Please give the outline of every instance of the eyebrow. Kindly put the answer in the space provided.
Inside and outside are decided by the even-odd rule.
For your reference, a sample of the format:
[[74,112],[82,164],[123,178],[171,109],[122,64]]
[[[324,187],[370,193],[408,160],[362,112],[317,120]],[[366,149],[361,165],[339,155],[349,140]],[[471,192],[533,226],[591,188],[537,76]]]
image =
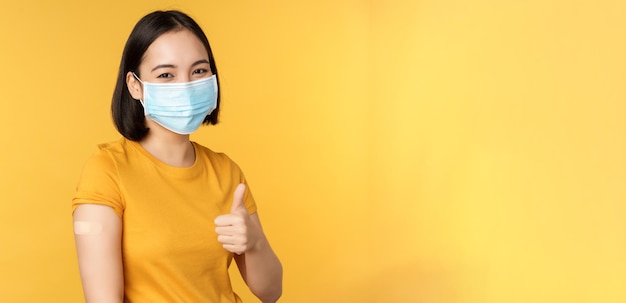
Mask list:
[[[161,64],[156,66],[150,71],[154,71],[161,68],[175,68],[178,66],[171,64]],[[205,59],[202,59],[195,62],[191,65],[192,67],[203,63],[210,64],[210,62],[209,61]]]
[[192,67],[200,64],[207,63],[205,64],[210,64],[210,62],[209,61],[205,59],[200,59],[202,60],[199,60],[195,62],[191,65]]

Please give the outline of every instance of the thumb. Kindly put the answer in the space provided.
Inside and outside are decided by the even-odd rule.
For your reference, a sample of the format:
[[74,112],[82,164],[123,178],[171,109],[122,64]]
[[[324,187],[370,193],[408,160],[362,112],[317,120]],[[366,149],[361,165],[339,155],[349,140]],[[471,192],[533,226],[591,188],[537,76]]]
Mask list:
[[233,203],[231,209],[231,213],[239,212],[239,211],[243,210],[247,212],[247,211],[244,204],[244,196],[246,188],[246,184],[240,183],[237,187],[234,192],[234,196]]

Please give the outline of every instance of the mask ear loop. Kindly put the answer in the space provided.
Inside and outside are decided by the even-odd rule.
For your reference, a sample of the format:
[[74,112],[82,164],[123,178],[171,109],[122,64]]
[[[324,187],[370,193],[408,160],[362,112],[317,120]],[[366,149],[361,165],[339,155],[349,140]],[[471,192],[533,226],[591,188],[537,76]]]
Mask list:
[[133,76],[141,83],[142,83],[143,86],[143,81],[137,76],[135,72],[132,72]]
[[[137,76],[135,72],[132,72],[133,76],[142,84],[142,90],[143,88],[144,86],[145,88],[145,85],[143,81]],[[145,105],[143,100],[141,99],[139,99],[140,102],[145,109]]]

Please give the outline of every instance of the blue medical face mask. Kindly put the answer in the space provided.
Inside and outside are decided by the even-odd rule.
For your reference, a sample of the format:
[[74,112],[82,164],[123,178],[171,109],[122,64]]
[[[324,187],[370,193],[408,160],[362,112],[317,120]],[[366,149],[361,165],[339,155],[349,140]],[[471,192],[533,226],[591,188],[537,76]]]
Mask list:
[[133,74],[143,85],[143,100],[140,100],[144,108],[144,112],[145,116],[167,129],[178,134],[189,134],[197,130],[205,119],[217,106],[217,97],[218,89],[216,75],[199,80],[183,83],[150,83],[140,80],[134,72]]

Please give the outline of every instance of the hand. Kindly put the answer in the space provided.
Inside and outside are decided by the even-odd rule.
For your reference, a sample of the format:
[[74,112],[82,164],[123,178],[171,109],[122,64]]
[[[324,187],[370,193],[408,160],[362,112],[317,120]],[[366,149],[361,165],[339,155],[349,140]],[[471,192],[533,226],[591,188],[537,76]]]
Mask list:
[[218,236],[218,240],[223,246],[227,250],[233,253],[240,255],[254,248],[260,238],[262,233],[259,226],[252,221],[244,204],[244,197],[246,186],[244,183],[238,185],[234,193],[234,198],[230,213],[218,216],[215,220],[216,228],[215,230]]

